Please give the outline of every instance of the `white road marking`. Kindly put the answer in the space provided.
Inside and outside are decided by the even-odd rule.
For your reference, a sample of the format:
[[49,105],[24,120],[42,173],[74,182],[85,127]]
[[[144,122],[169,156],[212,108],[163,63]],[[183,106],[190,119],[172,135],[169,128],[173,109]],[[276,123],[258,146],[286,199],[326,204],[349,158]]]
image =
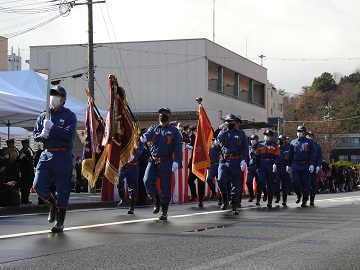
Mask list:
[[[129,224],[136,223],[145,222],[158,220],[158,216],[153,218],[140,219],[134,220],[124,221],[105,223],[103,223],[88,225],[69,227],[65,227],[63,231],[72,231],[84,229],[95,228],[110,226],[125,224]],[[25,236],[39,235],[41,234],[52,233],[48,230],[43,230],[39,231],[27,232],[12,234],[4,235],[0,235],[0,239],[7,239]],[[223,211],[225,210],[215,210],[217,211],[212,211],[196,213],[186,214],[177,215],[168,217],[168,219],[182,218],[186,217],[206,215],[218,213],[223,212],[228,212],[232,210]],[[360,200],[360,196],[352,196],[350,197],[335,198],[329,199],[324,199],[320,200],[316,199],[315,202],[335,202],[344,201],[346,202],[351,201]],[[243,207],[238,209],[242,211],[247,210],[254,209],[253,207],[245,208]],[[266,207],[265,205],[259,207]]]

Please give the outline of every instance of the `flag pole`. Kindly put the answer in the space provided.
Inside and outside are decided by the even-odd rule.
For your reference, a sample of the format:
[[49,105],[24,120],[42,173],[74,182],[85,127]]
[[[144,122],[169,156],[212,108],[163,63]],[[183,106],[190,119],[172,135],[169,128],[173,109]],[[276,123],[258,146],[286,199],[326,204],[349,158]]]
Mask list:
[[48,63],[47,67],[48,73],[47,87],[46,104],[46,108],[45,119],[49,120],[48,119],[50,118],[49,113],[50,101],[50,97],[51,79],[51,53],[49,52],[47,53]]

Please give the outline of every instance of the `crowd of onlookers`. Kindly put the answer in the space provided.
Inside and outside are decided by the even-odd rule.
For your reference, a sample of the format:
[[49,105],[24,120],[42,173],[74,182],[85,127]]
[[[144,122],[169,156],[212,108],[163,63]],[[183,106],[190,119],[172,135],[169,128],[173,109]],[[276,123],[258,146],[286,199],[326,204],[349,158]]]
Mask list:
[[333,164],[330,168],[329,164],[323,163],[322,170],[322,175],[320,180],[319,178],[319,192],[331,192],[331,193],[352,191],[360,188],[360,176],[359,171],[356,166],[351,167],[343,166],[337,167]]

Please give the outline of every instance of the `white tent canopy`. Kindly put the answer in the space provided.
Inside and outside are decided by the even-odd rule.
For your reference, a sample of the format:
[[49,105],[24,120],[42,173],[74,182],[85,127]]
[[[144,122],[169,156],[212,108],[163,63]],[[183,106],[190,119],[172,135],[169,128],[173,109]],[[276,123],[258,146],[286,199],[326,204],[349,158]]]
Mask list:
[[[27,127],[34,127],[35,122],[40,113],[46,109],[47,81],[34,71],[32,70],[23,70],[21,71],[8,71],[0,72],[0,125]],[[78,122],[84,123],[85,121],[86,104],[68,95],[65,106],[71,110],[76,114]],[[106,111],[99,111],[103,116],[106,115]]]

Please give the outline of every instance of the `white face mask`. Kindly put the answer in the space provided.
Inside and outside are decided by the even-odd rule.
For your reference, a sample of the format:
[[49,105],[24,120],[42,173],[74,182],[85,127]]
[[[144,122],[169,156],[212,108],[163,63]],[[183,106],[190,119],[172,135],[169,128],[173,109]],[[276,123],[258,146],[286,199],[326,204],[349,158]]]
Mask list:
[[269,136],[265,135],[264,138],[265,141],[267,142],[271,141],[271,136]]
[[302,138],[303,136],[303,132],[297,132],[297,136],[298,138]]
[[50,105],[52,108],[56,108],[61,104],[60,100],[61,98],[57,96],[50,96]]
[[257,140],[251,140],[251,144],[253,145],[257,144]]

